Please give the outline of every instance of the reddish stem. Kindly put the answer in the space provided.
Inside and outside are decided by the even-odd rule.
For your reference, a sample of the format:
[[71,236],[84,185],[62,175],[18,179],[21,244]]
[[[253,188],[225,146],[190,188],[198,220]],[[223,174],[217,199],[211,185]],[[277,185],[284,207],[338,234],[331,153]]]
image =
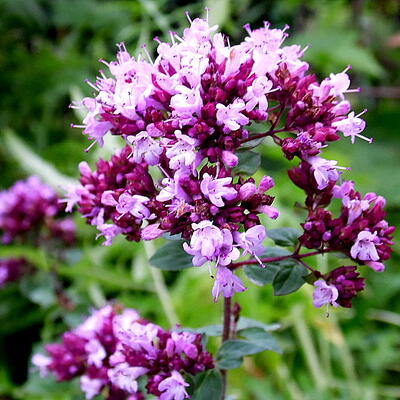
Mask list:
[[[264,263],[266,264],[292,258],[296,260],[300,260],[303,258],[325,253],[332,251],[333,250],[327,249],[325,250],[319,250],[307,253],[301,254],[296,254],[296,252],[292,254],[282,256],[262,258],[260,260]],[[230,264],[229,268],[232,269],[236,269],[241,267],[242,266],[246,265],[259,264],[259,261],[255,259],[251,259],[246,261],[242,261],[235,263]]]

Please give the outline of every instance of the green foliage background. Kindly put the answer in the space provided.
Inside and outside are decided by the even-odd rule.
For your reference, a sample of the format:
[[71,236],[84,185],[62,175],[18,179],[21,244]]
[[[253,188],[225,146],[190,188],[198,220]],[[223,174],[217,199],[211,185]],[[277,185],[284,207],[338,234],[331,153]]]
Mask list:
[[[400,3],[396,0],[264,0],[218,0],[193,2],[157,0],[0,0],[0,187],[7,188],[16,180],[35,173],[57,188],[66,177],[77,178],[77,165],[83,159],[92,164],[101,155],[106,157],[119,142],[110,142],[105,149],[94,149],[87,154],[82,150],[89,144],[79,131],[68,126],[80,118],[67,107],[72,100],[92,91],[83,81],[87,78],[93,80],[100,67],[98,59],[112,60],[116,49],[115,43],[123,41],[132,52],[157,35],[165,38],[169,30],[180,32],[187,23],[184,11],[188,10],[192,16],[203,14],[205,5],[211,8],[210,19],[236,40],[240,40],[244,33],[242,27],[246,22],[256,26],[267,20],[277,27],[291,26],[290,42],[311,46],[305,56],[319,76],[343,70],[348,64],[352,65],[353,86],[361,86],[363,91],[352,99],[356,110],[369,109],[367,135],[377,139],[372,145],[359,141],[353,146],[348,139],[332,145],[326,156],[354,169],[345,176],[358,181],[361,192],[375,191],[387,197],[390,223],[399,223],[400,193],[399,99],[400,95]],[[359,400],[400,399],[400,275],[398,271],[399,248],[396,244],[396,251],[384,274],[363,270],[368,280],[367,290],[354,302],[354,309],[332,311],[329,318],[311,305],[311,287],[306,285],[299,291],[286,297],[274,297],[271,287],[258,287],[246,280],[249,290],[237,296],[243,315],[268,323],[281,322],[278,339],[284,351],[283,355],[267,352],[245,361],[244,366],[230,374],[231,399]],[[65,265],[59,265],[59,272],[65,281],[68,294],[78,306],[70,313],[59,307],[52,290],[48,256],[42,250],[26,247],[1,247],[0,256],[23,254],[33,260],[40,270],[37,274],[0,290],[0,399],[67,400],[84,398],[75,383],[55,384],[52,379],[40,379],[35,372],[28,372],[31,351],[41,349],[41,344],[55,339],[67,328],[77,324],[90,307],[102,305],[108,299],[115,299],[126,305],[139,309],[144,316],[166,327],[168,323],[155,291],[147,259],[152,250],[123,240],[108,248],[94,241],[95,231],[77,216],[80,247],[69,251]],[[221,304],[213,304],[210,292],[212,283],[204,269],[191,268],[183,271],[164,273],[179,320],[185,326],[195,327],[220,322]],[[291,163],[283,159],[281,152],[269,142],[261,148],[262,170],[257,174],[270,173],[278,183],[274,193],[283,217],[267,227],[291,226],[296,228],[303,217],[300,211],[293,209],[294,201],[302,201],[302,193],[288,182],[286,172]],[[338,261],[320,257],[314,261],[323,269],[334,266]]]

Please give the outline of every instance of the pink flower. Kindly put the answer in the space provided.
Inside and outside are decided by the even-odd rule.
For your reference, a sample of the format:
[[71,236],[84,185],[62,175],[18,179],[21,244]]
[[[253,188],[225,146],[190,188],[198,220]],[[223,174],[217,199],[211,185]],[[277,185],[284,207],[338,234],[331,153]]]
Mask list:
[[253,81],[252,86],[248,87],[246,95],[243,97],[246,102],[246,111],[250,111],[254,109],[258,104],[258,109],[262,111],[266,111],[268,107],[268,101],[266,96],[271,90],[274,84],[264,76],[260,76]]
[[224,237],[221,231],[218,227],[214,226],[212,222],[206,220],[199,223],[200,224],[193,223],[192,226],[194,231],[191,238],[190,247],[187,243],[183,243],[183,247],[186,252],[194,256],[193,263],[196,266],[201,266],[206,262],[217,258],[220,249],[224,242]]
[[101,344],[97,339],[92,339],[86,344],[85,349],[87,351],[88,355],[88,363],[95,366],[99,368],[102,366],[104,358],[106,357],[106,352],[104,348]]
[[159,142],[150,137],[146,131],[143,131],[134,136],[128,136],[127,139],[128,142],[133,145],[132,156],[135,162],[140,163],[144,160],[148,164],[153,166],[158,164],[160,156],[163,150]]
[[318,156],[314,156],[307,159],[307,160],[311,165],[314,171],[314,177],[318,185],[318,189],[322,190],[326,188],[332,181],[336,182],[340,175],[339,169],[345,169],[347,168],[337,166],[337,161],[333,160],[327,160]]
[[185,398],[189,398],[189,396],[184,388],[190,385],[185,381],[180,373],[176,371],[172,371],[171,376],[163,380],[158,386],[159,391],[163,392],[158,399],[163,400],[184,400]]
[[250,254],[254,256],[258,256],[262,254],[265,249],[262,243],[266,236],[266,232],[264,226],[260,225],[256,225],[246,231],[241,233],[239,232],[234,232],[234,239],[237,244],[244,250],[243,255]]
[[220,104],[216,104],[217,112],[217,120],[220,125],[224,125],[228,130],[233,131],[238,130],[240,127],[249,123],[249,118],[240,112],[246,109],[246,105],[242,100],[238,100],[233,103],[227,106]]
[[235,275],[229,268],[222,266],[217,266],[217,271],[212,293],[215,302],[217,302],[219,297],[222,292],[225,297],[231,297],[237,292],[242,292],[246,290],[246,288],[240,278]]
[[385,269],[385,265],[383,263],[374,261],[369,261],[365,263],[367,265],[373,269],[377,272],[383,272]]
[[162,188],[160,192],[156,197],[156,201],[157,200],[161,202],[165,202],[174,199],[189,201],[190,197],[186,193],[180,183],[180,177],[186,173],[183,170],[179,170],[175,173],[173,178],[168,177],[161,180]]
[[354,199],[350,200],[348,197],[344,197],[343,200],[343,204],[348,210],[348,217],[347,224],[350,225],[365,211],[369,209],[370,203],[368,200],[362,200]]
[[116,210],[121,214],[119,218],[128,213],[129,213],[138,219],[139,221],[145,219],[151,219],[154,217],[149,210],[145,205],[149,200],[147,197],[139,195],[130,195],[129,193],[125,192],[120,195],[117,202],[114,198],[112,191],[105,191],[102,195],[102,203],[105,205],[112,206],[116,207]]
[[199,142],[197,140],[186,135],[182,134],[180,130],[176,130],[175,133],[176,138],[178,139],[177,142],[167,149],[166,155],[169,159],[169,165],[171,169],[176,170],[185,167],[191,167],[196,168],[197,166],[195,162],[196,160],[196,146]]
[[86,375],[82,375],[80,379],[80,386],[82,390],[85,394],[86,399],[90,400],[91,399],[99,394],[100,394],[102,388],[105,384],[104,380],[95,378],[93,379]]
[[357,259],[357,258],[362,261],[378,261],[380,258],[378,254],[376,249],[376,245],[379,244],[379,240],[376,235],[376,233],[372,233],[368,231],[361,231],[358,235],[356,240],[350,251],[352,258]]
[[121,363],[115,367],[108,370],[108,376],[112,384],[119,388],[128,392],[129,393],[135,393],[138,389],[138,385],[137,378],[147,373],[148,369],[141,367],[132,367],[125,363]]
[[225,204],[223,198],[229,201],[234,199],[237,195],[236,191],[233,187],[229,187],[232,181],[232,177],[220,178],[214,178],[207,173],[205,173],[201,182],[200,187],[202,192],[212,203],[218,207],[223,207]]
[[190,117],[194,114],[200,115],[200,110],[203,105],[203,101],[200,92],[200,87],[191,88],[181,85],[179,85],[175,88],[178,93],[171,98],[170,104],[173,109],[175,114],[182,117]]
[[35,354],[32,358],[32,364],[39,368],[40,376],[43,377],[47,376],[49,372],[48,368],[51,363],[51,358],[45,356],[41,354]]
[[101,224],[96,227],[101,231],[96,237],[96,239],[100,237],[100,236],[104,236],[106,240],[103,243],[104,246],[108,246],[111,245],[114,238],[115,237],[120,234],[123,233],[123,229],[115,225],[111,224]]
[[372,143],[373,139],[369,138],[359,134],[364,130],[366,125],[365,121],[359,118],[359,117],[367,111],[365,109],[364,111],[355,116],[355,114],[353,111],[349,113],[346,119],[338,120],[340,121],[333,122],[332,126],[336,127],[339,131],[343,132],[345,137],[351,136],[351,142],[354,143],[356,137],[358,137],[371,143]]
[[326,304],[328,305],[330,304],[337,308],[339,304],[336,301],[339,295],[339,293],[337,289],[334,285],[330,284],[328,285],[326,281],[322,279],[318,279],[314,284],[315,288],[313,295],[313,303],[315,307],[319,308]]
[[284,30],[276,29],[269,29],[269,23],[264,21],[264,27],[252,31],[249,24],[244,26],[249,35],[245,40],[255,51],[264,52],[262,53],[274,52],[278,50],[287,35],[284,31],[288,28],[286,26]]

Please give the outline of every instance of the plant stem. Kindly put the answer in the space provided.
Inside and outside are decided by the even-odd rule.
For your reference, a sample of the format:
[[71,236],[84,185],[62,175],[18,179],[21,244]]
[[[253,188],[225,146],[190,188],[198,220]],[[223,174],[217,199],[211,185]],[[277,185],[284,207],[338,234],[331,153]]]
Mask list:
[[[299,261],[303,258],[304,258],[325,253],[332,251],[328,249],[325,250],[319,250],[302,254],[298,254],[295,252],[291,254],[282,256],[262,258],[260,260],[264,263],[268,264],[266,263],[281,261],[283,260],[292,258]],[[230,264],[229,268],[232,269],[236,269],[245,265],[259,264],[259,260],[253,259],[251,259],[246,261],[242,261],[235,263]]]
[[[232,315],[232,305],[231,298],[229,297],[225,297],[224,300],[224,307],[223,328],[222,343],[230,339],[230,335]],[[227,370],[221,370],[222,380],[222,389],[221,400],[225,400],[226,393],[227,387]]]
[[[161,271],[154,267],[149,264],[149,269],[154,283],[155,289],[160,301],[161,305],[163,308],[166,316],[171,327],[175,327],[179,322],[178,318],[173,305],[168,289],[165,283],[164,278]],[[148,259],[153,255],[155,251],[153,243],[148,241],[144,241],[144,246],[146,253]]]

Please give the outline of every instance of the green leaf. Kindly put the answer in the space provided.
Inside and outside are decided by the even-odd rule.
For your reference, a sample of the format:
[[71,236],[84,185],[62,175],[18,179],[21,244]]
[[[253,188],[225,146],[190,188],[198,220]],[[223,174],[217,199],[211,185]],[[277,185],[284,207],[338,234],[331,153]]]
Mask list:
[[224,369],[233,369],[238,367],[241,365],[244,356],[255,354],[268,350],[278,352],[282,352],[278,344],[272,336],[261,327],[254,327],[252,328],[247,328],[240,331],[239,335],[245,338],[246,340],[242,339],[230,340],[224,342],[218,351],[217,360],[218,367]]
[[298,239],[301,235],[301,231],[297,229],[288,227],[284,228],[271,229],[267,231],[267,236],[274,241],[277,245],[284,246],[291,246],[295,245],[298,241]]
[[307,274],[306,268],[294,261],[292,265],[282,267],[279,271],[275,276],[273,283],[274,293],[277,296],[285,295],[294,292],[300,288],[305,282],[304,278]]
[[243,361],[243,357],[240,357],[236,358],[227,354],[226,353],[222,359],[217,360],[217,364],[218,368],[223,369],[235,369],[240,367]]
[[215,370],[210,370],[206,372],[204,378],[200,381],[200,385],[196,388],[191,398],[194,400],[220,400],[222,393],[222,377],[219,371]]
[[268,332],[266,332],[263,328],[257,327],[250,328],[244,329],[240,331],[240,336],[244,337],[253,343],[257,344],[261,346],[266,350],[275,351],[273,352],[282,353],[281,349],[275,338]]
[[276,324],[265,324],[259,321],[250,318],[244,317],[240,317],[239,322],[238,320],[237,329],[239,335],[242,330],[245,330],[249,328],[261,328],[265,331],[272,331],[276,330],[280,328],[280,324],[274,323]]
[[182,246],[184,242],[183,240],[174,240],[167,243],[163,246],[159,248],[156,252],[150,259],[150,263],[154,266],[160,269],[165,270],[176,271],[187,268],[193,267],[192,256],[188,254],[184,251]]
[[254,343],[248,340],[237,339],[235,340],[229,340],[224,342],[220,348],[217,355],[217,364],[219,368],[226,369],[233,369],[238,367],[241,365],[244,356],[255,354],[267,350],[261,343]]
[[[249,265],[244,267],[244,271],[247,277],[256,285],[261,286],[272,283],[277,273],[282,266],[282,261],[273,262],[265,263],[265,269],[259,265]],[[265,252],[262,257],[270,257],[268,258],[276,257],[280,257],[290,255],[291,253],[285,249],[277,247],[267,247]]]
[[257,171],[260,166],[261,162],[261,158],[260,154],[253,151],[245,151],[243,152],[238,152],[239,161],[237,166],[233,170],[234,174],[253,175]]
[[70,185],[77,185],[76,181],[62,174],[54,168],[54,166],[38,156],[20,139],[10,130],[6,130],[3,135],[5,147],[7,148],[9,154],[11,154],[25,171],[29,174],[36,174],[46,183],[57,189],[64,188]]
[[265,268],[257,264],[258,265],[249,265],[244,267],[244,271],[247,277],[256,285],[261,286],[272,283],[276,275],[280,268],[277,264],[269,264],[265,266]]
[[209,336],[221,336],[222,334],[223,328],[221,324],[215,324],[213,325],[209,325],[194,329],[195,332]]

